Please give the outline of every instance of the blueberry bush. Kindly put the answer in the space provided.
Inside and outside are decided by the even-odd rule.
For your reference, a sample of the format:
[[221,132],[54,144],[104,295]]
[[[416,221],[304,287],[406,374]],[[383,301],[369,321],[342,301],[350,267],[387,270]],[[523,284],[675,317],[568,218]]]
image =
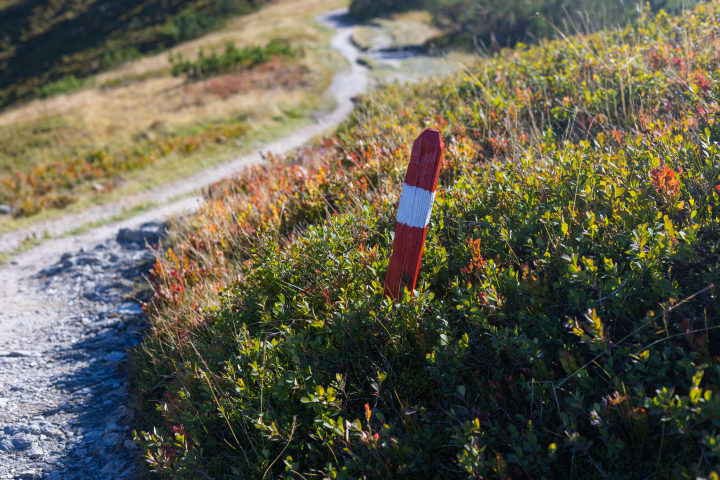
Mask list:
[[[152,270],[151,335],[133,352],[131,366],[139,414],[136,438],[151,469],[164,478],[496,478],[500,479],[555,478],[718,478],[720,463],[720,306],[715,288],[720,277],[720,129],[718,122],[719,5],[707,4],[678,16],[643,13],[636,24],[615,30],[507,50],[443,81],[385,87],[358,102],[354,117],[329,136],[284,158],[274,158],[208,188],[205,205],[195,215],[175,222]],[[412,141],[427,125],[441,127],[447,148],[417,288],[394,302],[383,297],[383,279],[392,247],[397,203]]]

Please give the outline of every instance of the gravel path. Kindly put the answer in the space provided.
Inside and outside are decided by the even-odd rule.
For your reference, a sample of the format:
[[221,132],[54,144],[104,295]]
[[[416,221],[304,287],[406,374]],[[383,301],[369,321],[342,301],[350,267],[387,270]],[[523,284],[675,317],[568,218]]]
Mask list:
[[[31,277],[3,275],[3,280],[11,280],[2,291],[2,336],[0,342],[0,444],[0,478],[98,479],[136,478],[133,454],[137,449],[130,439],[128,422],[133,414],[125,404],[127,387],[122,370],[126,349],[140,342],[145,326],[142,309],[131,297],[154,259],[151,251],[144,247],[146,241],[157,243],[161,228],[159,224],[149,224],[137,230],[121,230],[115,237],[97,243],[91,248],[71,248],[43,271]],[[32,268],[32,255],[16,264]]]
[[[162,232],[162,225],[167,216],[192,210],[198,204],[198,197],[188,197],[179,202],[169,203],[171,198],[192,192],[247,165],[261,160],[259,151],[183,180],[126,200],[120,204],[95,207],[80,215],[70,215],[37,225],[31,229],[0,236],[0,250],[11,249],[29,234],[45,231],[58,235],[87,222],[110,218],[122,210],[151,199],[164,205],[127,220],[97,228],[82,235],[49,240],[36,248],[16,256],[10,264],[0,269],[0,478],[95,479],[133,479],[138,477],[138,453],[130,438],[129,425],[133,413],[128,406],[124,367],[127,349],[140,342],[146,325],[144,315],[133,297],[152,261],[152,253],[145,246],[156,242]],[[317,122],[264,149],[282,153],[300,145],[346,118],[353,109],[352,98],[368,88],[367,70],[356,62],[360,52],[350,42],[351,26],[343,22],[341,10],[320,15],[317,20],[338,30],[331,44],[351,62],[351,69],[337,75],[330,91],[337,100],[337,107]]]

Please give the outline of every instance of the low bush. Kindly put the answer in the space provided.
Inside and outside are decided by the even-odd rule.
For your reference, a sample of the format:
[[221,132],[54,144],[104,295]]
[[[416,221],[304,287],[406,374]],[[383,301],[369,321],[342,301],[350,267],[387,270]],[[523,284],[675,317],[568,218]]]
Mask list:
[[217,28],[223,19],[214,15],[185,11],[163,26],[163,33],[175,42],[186,41],[200,36]]
[[184,59],[182,53],[168,56],[172,67],[172,74],[176,76],[185,75],[189,78],[195,80],[239,70],[249,69],[255,66],[268,62],[274,57],[290,58],[301,53],[292,48],[289,43],[276,40],[272,40],[265,46],[247,46],[239,50],[233,42],[228,42],[224,52],[220,55],[213,49],[210,55],[206,56],[202,47],[199,52],[198,58],[194,61]]
[[111,49],[105,52],[100,60],[100,70],[106,70],[117,67],[123,64],[139,58],[143,55],[134,47],[125,47],[127,48]]
[[70,92],[84,88],[85,82],[73,75],[66,75],[57,81],[49,83],[37,89],[36,94],[39,98],[46,98],[61,94]]
[[[212,186],[199,213],[172,226],[167,250],[160,251],[150,280],[156,294],[147,307],[154,330],[131,358],[137,405],[146,407],[137,439],[151,468],[166,478],[567,478],[716,478],[720,468],[717,426],[720,412],[720,309],[716,289],[720,274],[720,148],[717,5],[706,5],[675,19],[665,14],[641,17],[636,26],[504,52],[442,82],[387,87],[360,101],[354,116],[326,140]],[[383,297],[382,284],[392,246],[398,198],[412,140],[427,126],[441,127],[447,148],[417,289],[392,302]]]
[[218,28],[230,16],[245,15],[250,13],[264,2],[261,0],[214,0],[210,2],[206,2],[196,9],[189,9],[182,12],[163,26],[162,31],[173,43],[189,40],[198,37]]
[[[392,201],[381,199],[308,230],[289,245],[266,240],[253,248],[236,284],[222,294],[219,306],[196,315],[195,329],[176,322],[167,352],[180,360],[167,373],[174,378],[161,409],[166,427],[140,436],[149,445],[148,458],[159,472],[192,477],[202,471],[227,477],[258,478],[271,469],[278,478],[320,471],[326,478],[385,478],[413,474],[429,478],[529,476],[603,478],[606,473],[634,478],[652,471],[664,478],[675,475],[707,475],[718,463],[695,464],[698,450],[715,460],[713,419],[718,418],[714,344],[720,340],[715,328],[720,318],[713,285],[720,279],[717,242],[720,159],[717,147],[697,148],[692,135],[682,138],[656,132],[682,158],[676,172],[661,164],[653,141],[640,142],[632,154],[618,154],[612,146],[594,149],[589,145],[559,149],[547,144],[542,160],[529,156],[511,168],[482,168],[441,192],[428,238],[420,286],[395,304],[382,297],[382,277],[392,245]],[[683,167],[683,183],[671,181]]]
[[378,17],[413,9],[421,9],[425,7],[428,2],[425,0],[353,0],[350,5],[350,15],[360,20],[367,20]]

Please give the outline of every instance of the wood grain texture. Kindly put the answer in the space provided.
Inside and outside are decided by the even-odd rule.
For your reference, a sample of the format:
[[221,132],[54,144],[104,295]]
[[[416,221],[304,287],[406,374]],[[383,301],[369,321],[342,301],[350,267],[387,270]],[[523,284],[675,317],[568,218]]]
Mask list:
[[405,183],[410,186],[414,186],[432,192],[436,190],[438,179],[441,160],[445,145],[442,140],[440,131],[436,129],[426,129],[415,141],[412,148],[411,157],[405,179]]
[[[411,226],[398,221],[396,225],[393,249],[384,283],[384,295],[396,300],[404,287],[413,290],[417,282],[427,230],[427,224],[423,227]],[[409,186],[416,187],[431,193],[436,191],[441,161],[445,146],[442,140],[440,131],[435,129],[426,129],[414,142],[410,160],[404,183]],[[410,205],[402,201],[399,208],[408,209],[414,212],[419,208],[426,208],[428,218],[432,209],[432,202],[424,202],[422,206],[418,205]],[[398,211],[398,219],[408,218],[408,215]]]

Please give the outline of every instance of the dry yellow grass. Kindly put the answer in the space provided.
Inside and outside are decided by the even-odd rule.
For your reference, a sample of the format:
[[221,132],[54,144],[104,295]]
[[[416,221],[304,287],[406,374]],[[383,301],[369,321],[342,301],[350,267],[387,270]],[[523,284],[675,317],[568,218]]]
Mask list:
[[263,44],[272,39],[283,39],[305,48],[306,56],[296,61],[308,68],[303,82],[295,89],[267,88],[272,79],[263,86],[253,86],[230,96],[218,94],[197,84],[185,86],[182,78],[172,77],[169,72],[168,52],[141,59],[109,72],[97,76],[94,80],[94,87],[44,100],[37,100],[0,114],[0,138],[11,138],[21,131],[24,137],[13,141],[23,143],[14,150],[22,152],[22,158],[8,158],[16,155],[6,153],[0,161],[3,170],[20,169],[85,148],[122,146],[159,131],[172,132],[208,122],[231,118],[243,118],[260,130],[267,122],[279,120],[283,112],[307,103],[310,97],[321,95],[332,77],[327,38],[328,33],[314,23],[316,13],[345,5],[347,0],[279,0],[253,14],[235,19],[225,29],[173,48],[172,53],[182,52],[185,57],[194,58],[201,47],[222,49],[227,42],[233,41],[239,46]]

